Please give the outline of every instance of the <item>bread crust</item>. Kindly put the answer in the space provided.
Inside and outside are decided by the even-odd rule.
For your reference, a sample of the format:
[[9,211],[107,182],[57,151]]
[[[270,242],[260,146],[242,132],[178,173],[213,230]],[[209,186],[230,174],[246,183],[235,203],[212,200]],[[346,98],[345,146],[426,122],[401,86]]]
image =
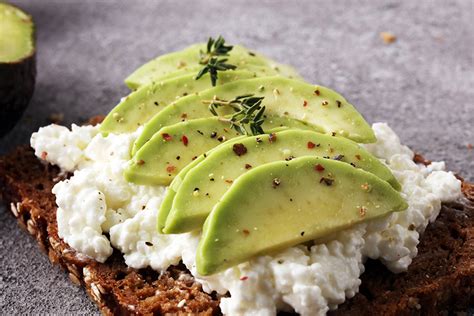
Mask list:
[[[77,253],[59,238],[57,230],[55,197],[51,192],[53,185],[67,176],[59,174],[59,169],[38,160],[31,149],[25,146],[0,159],[0,186],[4,202],[8,204],[18,223],[36,239],[42,251],[46,253],[52,263],[60,265],[68,274],[73,283],[84,286],[89,296],[98,306],[101,312],[106,315],[193,314],[220,315],[218,294],[206,294],[182,264],[160,274],[150,269],[133,269],[126,266],[121,254],[116,250],[104,265]],[[429,225],[421,239],[418,256],[414,259],[407,272],[396,275],[390,272],[380,262],[371,260],[366,263],[366,272],[361,276],[362,284],[359,293],[330,314],[337,315],[371,315],[375,312],[381,315],[429,315],[455,311],[466,311],[469,305],[473,304],[474,280],[474,185],[463,181],[464,198],[457,202],[443,205],[440,215],[436,222]],[[427,162],[419,159],[418,163]]]

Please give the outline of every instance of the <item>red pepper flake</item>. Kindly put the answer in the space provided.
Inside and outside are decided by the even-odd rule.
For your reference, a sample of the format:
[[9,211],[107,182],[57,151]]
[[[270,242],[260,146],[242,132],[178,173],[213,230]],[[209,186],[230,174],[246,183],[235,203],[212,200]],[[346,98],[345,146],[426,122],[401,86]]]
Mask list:
[[168,173],[171,173],[175,171],[176,169],[176,167],[170,164],[170,165],[167,166],[166,169]]
[[315,165],[314,169],[316,169],[314,170],[318,172],[322,172],[326,169],[320,164],[317,164],[318,165]]
[[181,140],[185,146],[187,146],[189,141],[187,137],[184,135],[181,137]]
[[247,153],[247,149],[244,144],[240,143],[238,143],[233,145],[233,149],[234,153],[238,156],[241,156]]
[[225,182],[229,184],[232,184],[233,182],[234,181],[230,179],[226,179]]
[[316,147],[316,144],[310,141],[307,143],[307,148],[310,149],[312,149]]
[[358,154],[355,155],[355,156],[357,160],[361,160],[361,156]]
[[250,234],[249,230],[245,229],[242,230],[244,231],[242,231],[244,235],[244,236],[248,236]]
[[145,161],[141,159],[137,161],[136,164],[140,166],[146,163],[145,162]]
[[249,169],[253,167],[249,164],[245,164],[245,169]]
[[319,89],[316,89],[314,92],[315,95],[320,96],[320,93]]
[[45,160],[48,154],[46,151],[43,151],[41,154],[41,159],[44,160]]
[[327,186],[331,186],[333,184],[334,180],[334,179],[323,177],[322,177],[319,182],[322,183],[326,184]]
[[304,99],[303,106],[304,107],[306,107],[308,104],[309,103],[305,100]]
[[277,137],[275,133],[271,133],[270,135],[269,133],[269,142],[272,143],[275,141],[276,141]]
[[241,279],[239,280],[244,281],[248,279],[248,276],[243,276],[239,278]]
[[172,136],[167,133],[163,133],[162,136],[165,141],[170,141],[172,140]]

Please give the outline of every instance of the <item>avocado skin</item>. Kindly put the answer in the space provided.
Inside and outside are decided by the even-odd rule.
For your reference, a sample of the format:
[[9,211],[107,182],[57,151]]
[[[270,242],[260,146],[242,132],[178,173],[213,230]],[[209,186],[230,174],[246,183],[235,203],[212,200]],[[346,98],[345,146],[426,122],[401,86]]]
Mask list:
[[[9,62],[0,62],[0,137],[8,133],[15,125],[20,118],[27,107],[33,95],[36,81],[36,47],[32,52],[20,60]],[[35,30],[33,25],[32,32],[32,41],[35,48]]]

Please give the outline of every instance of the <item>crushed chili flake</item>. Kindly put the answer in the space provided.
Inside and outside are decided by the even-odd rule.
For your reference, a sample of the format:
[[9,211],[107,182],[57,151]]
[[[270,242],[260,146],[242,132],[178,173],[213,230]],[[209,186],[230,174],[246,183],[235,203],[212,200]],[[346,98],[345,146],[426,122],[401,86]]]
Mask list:
[[275,188],[277,187],[281,184],[281,180],[278,178],[274,178],[272,181],[272,187]]
[[309,104],[308,103],[305,99],[303,102],[303,107],[305,107]]
[[361,217],[364,217],[365,216],[367,212],[367,208],[362,206],[362,207],[359,208],[359,213]]
[[185,146],[187,146],[189,141],[187,137],[184,135],[181,137],[181,140]]
[[355,155],[355,156],[357,160],[361,160],[361,156],[358,154]]
[[165,141],[170,141],[172,140],[172,136],[171,135],[167,133],[163,133],[162,136]]
[[175,171],[176,169],[176,167],[170,164],[170,165],[167,166],[166,169],[168,173],[171,173]]
[[320,93],[319,89],[317,89],[314,91],[315,95],[320,96]]
[[46,151],[43,151],[41,154],[41,159],[44,160],[45,160],[48,154]]
[[474,148],[473,144],[469,143],[466,145],[466,146],[468,150],[472,150]]
[[316,166],[314,167],[315,171],[322,172],[326,169],[320,164],[316,164],[318,165],[314,165]]
[[307,148],[310,149],[312,149],[316,147],[316,144],[310,141],[307,143]]
[[334,180],[334,179],[329,178],[325,177],[322,177],[319,182],[322,183],[326,184],[327,186],[331,186],[333,184]]
[[145,161],[141,159],[136,162],[137,165],[141,165],[145,164]]
[[248,279],[248,276],[243,276],[239,278],[241,279],[239,280],[244,281]]
[[244,144],[240,143],[238,143],[233,145],[233,149],[234,153],[238,156],[241,156],[247,153],[247,149]]
[[230,179],[226,179],[225,182],[229,184],[232,184],[233,182],[234,181]]
[[380,35],[381,38],[385,44],[390,44],[396,41],[397,37],[393,34],[389,32],[381,32]]
[[250,233],[250,231],[246,229],[243,229],[242,231],[245,236],[248,236]]
[[253,167],[249,164],[245,164],[245,169],[249,169]]
[[270,135],[269,133],[269,142],[272,143],[275,141],[276,141],[277,137],[275,133],[271,133]]

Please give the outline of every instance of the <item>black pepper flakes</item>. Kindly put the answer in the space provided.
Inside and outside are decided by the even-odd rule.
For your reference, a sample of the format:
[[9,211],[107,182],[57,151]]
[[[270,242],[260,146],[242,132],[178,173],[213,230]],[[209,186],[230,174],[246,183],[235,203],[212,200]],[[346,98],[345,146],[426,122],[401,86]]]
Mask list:
[[215,132],[211,132],[210,137],[211,138],[215,138],[217,135],[217,133]]
[[204,133],[202,131],[198,130],[197,131],[200,135],[204,135]]
[[153,243],[152,243],[148,241],[147,241],[144,243],[148,246],[153,246]]
[[303,231],[299,234],[302,236],[304,236],[305,232]]
[[333,160],[340,161],[344,158],[344,155],[340,154],[338,155],[334,157],[333,156]]
[[247,149],[244,144],[240,143],[238,143],[233,145],[233,149],[234,153],[238,156],[241,156],[247,153]]
[[277,188],[281,183],[281,180],[278,178],[274,178],[272,181],[272,186],[273,188]]
[[226,140],[227,139],[223,136],[220,136],[216,139],[220,142],[222,142]]
[[180,160],[180,158],[182,157],[178,156],[177,155],[176,160]]
[[337,100],[336,101],[337,107],[340,108],[342,107],[342,105],[341,101]]
[[159,106],[159,104],[156,100],[154,103],[155,106]]
[[290,161],[294,159],[295,157],[291,155],[287,157],[286,156],[285,161]]
[[249,164],[245,164],[245,169],[247,169],[247,170],[253,167]]
[[277,137],[275,133],[270,133],[269,136],[269,142],[272,143],[276,141]]
[[331,186],[333,184],[334,180],[334,179],[329,178],[325,177],[322,177],[319,182],[319,183],[323,183],[327,185],[327,186]]
[[262,141],[263,140],[259,137],[256,137],[256,141],[257,143],[261,143]]

